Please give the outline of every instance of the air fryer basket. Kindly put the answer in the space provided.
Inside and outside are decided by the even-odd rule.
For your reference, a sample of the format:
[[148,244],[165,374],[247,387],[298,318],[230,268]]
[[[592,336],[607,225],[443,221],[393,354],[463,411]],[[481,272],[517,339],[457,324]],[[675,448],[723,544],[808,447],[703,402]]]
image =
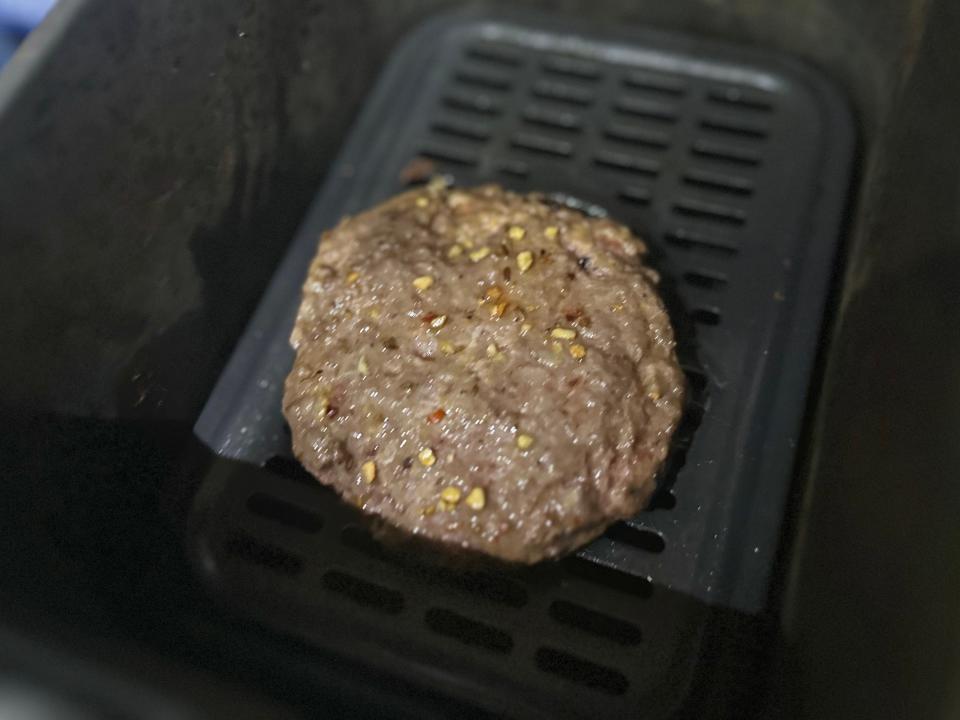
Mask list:
[[[528,699],[521,715],[565,708],[586,715],[597,706],[619,713],[642,704],[664,716],[675,709],[688,687],[708,614],[693,598],[754,612],[763,606],[816,345],[852,152],[852,125],[842,102],[820,76],[782,57],[658,33],[586,34],[543,17],[470,17],[435,19],[414,33],[394,55],[197,423],[196,433],[220,455],[245,462],[217,464],[195,505],[191,548],[211,591],[235,611],[317,646],[332,647],[387,669],[401,663],[411,674],[467,682],[480,669],[502,692],[484,694],[486,708],[504,712],[512,696]],[[280,413],[282,382],[293,361],[287,338],[299,300],[300,285],[321,230],[403,188],[416,157],[465,186],[493,180],[515,190],[565,194],[603,208],[649,241],[682,340],[680,350],[695,398],[665,487],[650,510],[610,531],[567,561],[528,569],[451,570],[423,556],[377,545],[356,514],[306,475],[290,457],[289,435]]]
[[675,460],[681,467],[656,508],[617,528],[582,551],[584,558],[709,601],[752,611],[762,608],[820,326],[852,151],[851,121],[831,87],[815,74],[778,56],[652,33],[586,36],[538,16],[516,21],[488,18],[433,21],[411,37],[386,69],[348,143],[197,423],[197,434],[222,455],[259,464],[290,453],[280,408],[281,383],[293,360],[287,341],[305,269],[323,229],[403,188],[403,169],[416,157],[427,157],[463,186],[494,180],[519,191],[561,192],[599,205],[650,241],[682,339],[680,350],[694,390],[694,415],[706,411],[694,440]]

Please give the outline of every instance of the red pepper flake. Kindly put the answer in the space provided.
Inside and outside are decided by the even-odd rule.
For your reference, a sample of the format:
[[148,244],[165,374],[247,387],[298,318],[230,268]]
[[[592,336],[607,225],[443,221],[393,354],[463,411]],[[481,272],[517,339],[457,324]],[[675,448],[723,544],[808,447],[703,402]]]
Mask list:
[[577,308],[572,310],[567,310],[564,312],[564,316],[567,321],[583,327],[591,327],[591,319],[584,313],[583,308]]
[[427,416],[427,423],[434,424],[443,420],[446,415],[444,408],[439,408]]
[[433,312],[429,312],[424,314],[421,319],[423,323],[429,323],[438,317],[438,314]]

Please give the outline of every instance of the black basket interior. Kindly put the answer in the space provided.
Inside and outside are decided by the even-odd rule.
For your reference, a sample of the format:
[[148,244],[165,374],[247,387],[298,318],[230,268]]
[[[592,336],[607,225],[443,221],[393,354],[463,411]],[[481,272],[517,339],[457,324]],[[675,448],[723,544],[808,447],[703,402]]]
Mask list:
[[[220,455],[244,462],[216,466],[197,505],[191,535],[197,566],[218,596],[239,611],[307,642],[341,649],[384,667],[401,662],[410,674],[465,683],[493,680],[503,693],[484,699],[486,708],[530,714],[565,708],[577,715],[639,707],[672,709],[688,684],[707,615],[701,600],[755,613],[764,604],[836,247],[853,145],[851,121],[844,105],[820,76],[777,55],[649,32],[592,33],[544,18],[504,19],[473,17],[439,19],[421,28],[395,53],[198,421],[196,433]],[[293,361],[287,340],[299,300],[301,282],[321,231],[405,187],[415,157],[464,186],[494,180],[512,189],[564,194],[601,208],[648,240],[681,341],[680,354],[691,383],[693,403],[659,495],[651,509],[611,530],[570,559],[529,569],[452,568],[405,549],[385,547],[373,540],[356,513],[304,474],[290,458],[289,439],[279,408],[283,380]],[[510,708],[511,686],[527,687],[528,708]],[[591,690],[564,695],[560,688]]]

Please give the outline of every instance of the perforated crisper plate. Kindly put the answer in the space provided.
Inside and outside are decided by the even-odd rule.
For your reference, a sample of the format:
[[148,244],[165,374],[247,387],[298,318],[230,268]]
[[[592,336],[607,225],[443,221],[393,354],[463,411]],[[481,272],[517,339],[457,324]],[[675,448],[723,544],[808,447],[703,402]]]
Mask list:
[[[684,344],[681,354],[696,389],[686,438],[674,458],[679,468],[652,509],[612,530],[580,552],[580,560],[718,604],[756,612],[764,603],[821,323],[847,186],[853,139],[849,114],[830,86],[810,70],[773,54],[708,43],[690,37],[631,31],[593,34],[552,19],[488,19],[462,15],[433,21],[410,37],[389,63],[314,205],[200,417],[195,430],[219,454],[259,465],[290,456],[290,441],[281,413],[282,384],[294,358],[288,343],[304,277],[321,231],[403,189],[402,171],[415,156],[426,156],[463,186],[494,180],[514,190],[564,193],[601,207],[648,240]],[[297,483],[263,472],[224,487],[218,512],[208,514],[207,562],[217,566],[217,536],[228,553],[255,560],[280,546],[304,563],[325,562],[323,543],[344,543],[323,505],[336,505],[318,485]],[[270,519],[269,509],[291,503],[327,520],[322,533],[306,519],[301,528]],[[327,570],[319,582],[362,597],[367,591],[356,577]],[[403,613],[405,580],[397,579],[390,612]],[[520,651],[508,631],[497,647]],[[461,622],[433,613],[435,627]],[[384,569],[365,555],[374,580]],[[543,662],[543,647],[529,651]]]

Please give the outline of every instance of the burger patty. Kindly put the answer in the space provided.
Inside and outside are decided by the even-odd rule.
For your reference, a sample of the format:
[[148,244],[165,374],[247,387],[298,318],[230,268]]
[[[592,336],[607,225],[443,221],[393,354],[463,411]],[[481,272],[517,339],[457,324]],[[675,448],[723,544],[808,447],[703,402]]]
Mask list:
[[562,554],[600,534],[609,523],[632,516],[647,505],[682,411],[684,378],[675,358],[673,328],[656,290],[657,275],[641,263],[646,246],[622,225],[552,204],[539,195],[517,195],[492,185],[464,191],[433,182],[344,221],[324,235],[310,268],[291,340],[297,357],[285,384],[283,410],[292,431],[294,454],[313,475],[359,507],[410,533],[513,561],[532,562]]

